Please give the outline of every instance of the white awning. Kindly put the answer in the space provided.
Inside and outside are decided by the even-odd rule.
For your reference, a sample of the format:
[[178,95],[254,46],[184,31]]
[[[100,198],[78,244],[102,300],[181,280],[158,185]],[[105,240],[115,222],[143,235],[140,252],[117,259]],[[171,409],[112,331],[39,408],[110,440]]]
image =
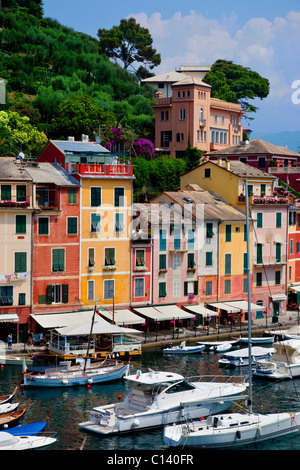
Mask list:
[[[33,314],[30,316],[44,328],[56,329],[58,333],[64,336],[83,335],[89,335],[94,310],[86,310],[88,311],[54,314]],[[98,315],[96,313],[92,334],[117,334],[136,333],[140,333],[139,331],[128,328],[123,328],[108,322]]]
[[287,296],[284,294],[276,294],[278,295],[273,295],[271,296],[272,300],[272,301],[276,301],[285,300],[287,299]]
[[236,313],[240,312],[240,308],[237,308],[226,303],[218,302],[216,302],[207,304],[218,309],[221,309],[226,311],[229,313]]
[[194,312],[196,314],[200,314],[204,317],[210,316],[214,316],[218,315],[218,312],[213,311],[213,310],[206,308],[202,305],[198,304],[199,305],[186,305],[185,308],[186,308],[190,311]]
[[299,284],[297,285],[290,285],[288,288],[293,291],[296,292],[300,292],[300,286]]
[[18,317],[17,313],[4,313],[0,314],[0,322],[17,322],[19,321],[19,317]]
[[[240,301],[234,301],[226,302],[226,306],[227,305],[238,308],[239,309],[244,311],[242,312],[248,312],[248,302],[246,301],[242,301],[242,300]],[[264,306],[251,303],[250,304],[251,312],[256,311],[260,311],[264,309]]]
[[172,320],[177,319],[191,319],[195,316],[183,310],[175,305],[163,305],[165,306],[145,307],[137,307],[139,308],[134,307],[134,310],[143,315],[156,321]]
[[112,321],[114,319],[115,323],[118,325],[126,325],[139,324],[144,323],[145,319],[137,315],[131,311],[127,309],[119,309],[114,311],[100,311],[100,314],[106,318]]

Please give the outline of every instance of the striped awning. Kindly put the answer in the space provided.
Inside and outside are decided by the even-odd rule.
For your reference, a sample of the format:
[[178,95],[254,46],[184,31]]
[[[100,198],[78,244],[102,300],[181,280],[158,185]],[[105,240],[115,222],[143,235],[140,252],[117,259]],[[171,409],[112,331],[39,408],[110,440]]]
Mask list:
[[0,322],[17,322],[19,321],[19,317],[18,317],[17,313],[4,313],[0,314]]

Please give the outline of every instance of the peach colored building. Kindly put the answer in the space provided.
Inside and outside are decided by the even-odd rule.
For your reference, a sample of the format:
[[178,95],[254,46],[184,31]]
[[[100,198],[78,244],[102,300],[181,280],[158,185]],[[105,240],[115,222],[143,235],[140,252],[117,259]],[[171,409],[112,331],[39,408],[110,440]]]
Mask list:
[[[241,123],[243,112],[240,104],[227,102],[211,97],[211,87],[196,76],[188,76],[180,73],[176,75],[178,81],[169,83],[167,74],[161,78],[156,95],[155,112],[155,147],[168,153],[174,157],[181,157],[189,145],[204,151],[221,150],[240,143],[243,139],[243,129]],[[168,93],[162,93],[165,78]],[[147,79],[142,83],[148,83]]]

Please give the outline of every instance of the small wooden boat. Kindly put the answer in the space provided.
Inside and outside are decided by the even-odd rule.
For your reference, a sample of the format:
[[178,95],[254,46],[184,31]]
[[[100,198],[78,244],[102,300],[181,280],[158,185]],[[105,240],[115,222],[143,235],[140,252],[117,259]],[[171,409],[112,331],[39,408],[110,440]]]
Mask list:
[[19,436],[13,435],[8,432],[0,432],[0,450],[26,450],[47,447],[57,441],[57,438],[40,435],[38,436],[35,435],[31,436]]
[[10,395],[6,395],[0,396],[0,405],[5,403],[9,403],[12,402],[13,399],[18,389],[18,385],[14,390],[15,391],[11,394]]
[[0,415],[0,428],[1,430],[16,426],[20,423],[22,422],[30,401],[30,398],[23,409],[14,411],[13,412]]
[[13,435],[20,436],[26,436],[35,435],[42,432],[46,427],[48,423],[48,421],[52,412],[51,411],[44,421],[41,421],[27,424],[23,425],[19,425],[9,429],[10,430],[6,431]]
[[27,357],[26,358],[18,356],[14,356],[9,354],[7,355],[0,355],[0,365],[6,365],[19,366],[23,366],[25,361],[27,367],[32,365],[33,364],[33,360]]
[[16,410],[21,402],[23,396],[21,396],[18,402],[14,403],[9,403],[11,402],[4,403],[0,405],[0,415],[4,414],[9,413]]
[[178,346],[173,346],[172,343],[169,343],[168,347],[167,347],[163,349],[163,353],[170,354],[191,354],[198,353],[202,352],[205,348],[205,346],[204,345],[186,346],[186,342],[184,341]]

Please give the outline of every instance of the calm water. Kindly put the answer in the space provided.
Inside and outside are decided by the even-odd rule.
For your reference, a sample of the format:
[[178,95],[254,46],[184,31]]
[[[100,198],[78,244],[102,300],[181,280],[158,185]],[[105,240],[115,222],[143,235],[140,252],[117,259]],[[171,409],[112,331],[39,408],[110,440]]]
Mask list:
[[[52,415],[45,431],[55,432],[58,440],[49,450],[76,450],[86,437],[84,450],[165,450],[169,448],[163,443],[162,430],[149,431],[114,437],[103,437],[86,433],[79,430],[78,423],[86,420],[89,416],[87,411],[102,404],[117,402],[119,394],[124,395],[128,387],[125,381],[120,381],[112,384],[100,385],[92,385],[90,389],[86,387],[79,387],[75,389],[41,389],[25,390],[22,405],[30,398],[30,403],[24,419],[23,424],[43,420],[52,409]],[[140,369],[144,371],[150,368],[158,370],[167,370],[180,373],[185,376],[214,374],[215,375],[247,375],[247,368],[226,369],[218,367],[218,359],[219,355],[208,352],[196,356],[174,357],[163,355],[161,350],[145,351],[141,359],[132,363],[131,370]],[[273,412],[278,411],[300,411],[300,379],[292,381],[285,381],[276,383],[255,379],[253,384],[254,404],[253,411]],[[295,435],[262,443],[245,449],[274,450],[300,450],[300,432]],[[21,367],[5,366],[0,372],[0,395],[11,393],[21,377]]]

